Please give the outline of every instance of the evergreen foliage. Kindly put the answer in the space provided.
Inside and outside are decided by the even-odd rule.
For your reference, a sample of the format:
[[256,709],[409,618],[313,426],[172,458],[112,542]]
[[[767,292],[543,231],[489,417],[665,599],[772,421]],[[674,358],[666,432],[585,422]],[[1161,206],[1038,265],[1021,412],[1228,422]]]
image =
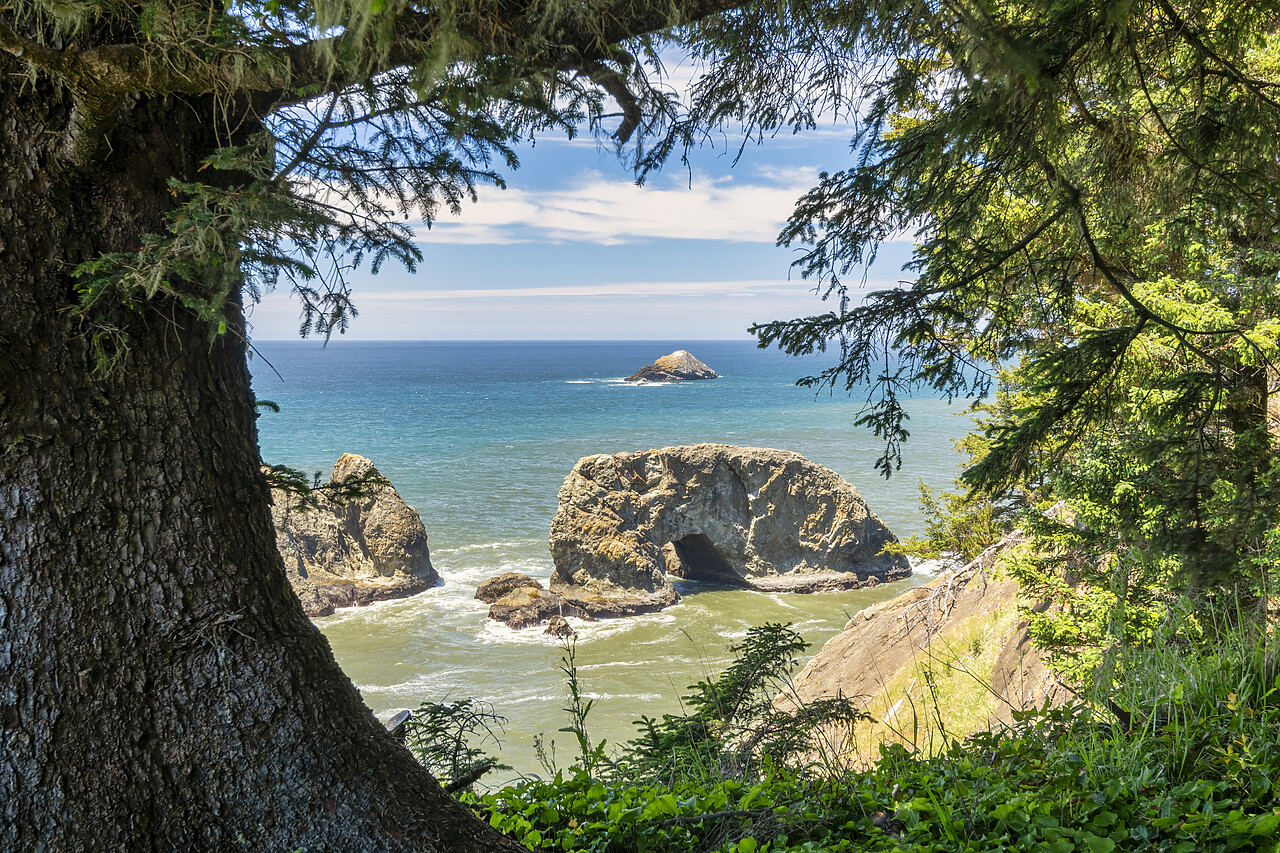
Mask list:
[[[244,306],[270,287],[289,287],[301,299],[303,333],[340,333],[354,314],[347,274],[356,264],[419,263],[410,220],[433,221],[515,167],[514,144],[538,134],[590,132],[648,170],[714,125],[713,116],[687,114],[661,85],[659,50],[692,34],[695,22],[741,5],[742,0],[560,0],[493,3],[486,0],[16,0],[0,7],[0,171],[0,256],[0,428],[5,604],[0,608],[5,762],[0,763],[0,845],[74,849],[150,844],[165,849],[508,849],[496,833],[476,823],[376,727],[317,629],[307,623],[276,552],[253,428]],[[786,40],[788,4],[752,12]],[[274,482],[302,492],[306,477],[277,469]],[[755,126],[781,126],[781,112]]]
[[[248,0],[244,2],[16,0],[0,10],[0,48],[25,128],[46,127],[22,164],[32,186],[137,192],[104,212],[103,232],[133,235],[89,258],[30,253],[30,278],[57,293],[15,296],[24,318],[5,339],[48,380],[80,370],[79,340],[92,340],[99,375],[123,372],[136,337],[158,346],[167,323],[196,337],[241,333],[238,304],[284,282],[301,300],[303,334],[343,332],[354,312],[346,275],[356,264],[419,263],[408,218],[434,221],[516,166],[514,143],[543,132],[608,134],[642,177],[722,125],[746,126],[749,139],[837,114],[860,122],[853,167],[828,174],[801,200],[781,242],[808,247],[798,266],[835,305],[824,315],[757,326],[760,340],[798,354],[838,346],[840,362],[807,383],[873,389],[863,421],[887,440],[880,470],[895,470],[908,429],[902,399],[914,384],[962,397],[986,397],[997,385],[988,365],[1010,366],[1009,399],[993,412],[966,483],[996,506],[1067,501],[1074,516],[1038,521],[1043,555],[1023,576],[1067,602],[1078,579],[1091,591],[1060,625],[1059,647],[1098,651],[1078,669],[1107,695],[1147,674],[1146,690],[1103,712],[1045,711],[1016,732],[981,735],[933,760],[887,749],[879,767],[862,776],[821,780],[787,764],[805,749],[806,718],[777,718],[766,689],[793,666],[800,642],[776,625],[743,643],[741,666],[692,690],[689,715],[644,721],[631,761],[605,766],[584,727],[591,703],[573,698],[583,766],[557,785],[532,781],[483,800],[491,822],[531,847],[562,850],[1247,849],[1274,842],[1278,826],[1275,657],[1262,633],[1235,664],[1189,627],[1163,634],[1160,583],[1267,593],[1280,555],[1280,468],[1269,410],[1280,352],[1280,254],[1275,189],[1280,182],[1280,10],[1274,1],[1205,6],[1178,0],[785,2],[585,0],[493,4],[484,0]],[[117,508],[100,573],[112,581],[144,568],[186,627],[263,618],[234,653],[216,642],[216,663],[190,667],[191,684],[218,684],[226,720],[190,740],[161,743],[158,729],[139,731],[111,772],[120,785],[139,766],[165,779],[182,755],[202,753],[211,781],[189,783],[216,798],[244,741],[230,736],[232,698],[245,726],[293,718],[252,668],[286,659],[327,665],[318,640],[278,640],[303,619],[286,597],[219,614],[234,593],[189,579],[211,574],[207,531],[228,517],[230,503],[191,498],[229,473],[194,455],[182,512],[208,524],[164,527],[162,542],[199,566],[165,563],[136,507]],[[22,525],[52,532],[78,509],[43,499],[46,487],[64,497],[101,480],[124,485],[127,467],[69,473],[70,442],[95,442],[89,459],[107,460],[135,442],[164,453],[165,406],[211,410],[246,391],[244,375],[222,372],[181,400],[135,387],[121,399],[146,425],[113,419],[105,384],[51,397],[40,435],[5,436],[15,470],[39,444],[52,448],[21,475]],[[130,636],[190,664],[196,654],[156,626],[81,607],[75,626],[28,594],[16,611],[33,627],[12,664],[16,675],[72,684],[65,658],[90,647],[51,642],[72,627],[97,636]],[[884,241],[906,232],[917,237],[913,285],[856,299],[848,281]],[[11,777],[81,785],[80,765],[50,768],[52,717],[12,713],[13,731],[43,728],[48,739],[15,755]],[[690,49],[705,65],[686,105],[660,87],[660,50],[673,43]],[[44,812],[25,788],[18,808],[60,831],[80,819],[53,786]],[[153,161],[138,124],[197,114]],[[158,695],[146,713],[192,716],[210,703],[199,691]],[[68,708],[60,732],[78,718],[124,722],[70,692],[36,697]],[[138,684],[169,684],[170,662],[150,653],[131,662]],[[190,837],[241,838],[233,816],[208,813]],[[1127,646],[1163,643],[1183,660],[1125,661]],[[104,814],[131,827],[137,800],[104,792]],[[479,758],[457,736],[449,773],[465,779]],[[19,547],[18,571],[37,579],[62,578]],[[14,384],[3,393],[28,424],[31,392]],[[48,363],[34,360],[31,330],[55,335]],[[309,791],[280,811],[282,825],[316,805]],[[257,458],[226,452],[231,464],[256,473]],[[475,710],[458,703],[428,712],[462,718]],[[816,719],[837,723],[857,713],[832,707]],[[278,471],[282,485],[306,486],[297,472]],[[93,396],[91,416],[65,401]],[[259,505],[260,553],[271,548]],[[113,160],[121,135],[139,145]],[[122,435],[91,436],[98,421]]]
[[787,707],[790,681],[808,644],[788,625],[769,623],[750,629],[742,641],[728,647],[735,660],[714,680],[697,682],[683,699],[684,715],[664,715],[662,720],[645,717],[635,723],[641,735],[628,743],[614,770],[624,778],[666,785],[689,779],[757,779],[769,765],[802,765],[823,755],[825,729],[843,730],[865,717],[847,698],[835,697]]
[[[32,80],[63,86],[77,117],[63,131],[61,155],[88,176],[111,155],[111,134],[137,106],[154,99],[183,98],[206,114],[211,145],[193,155],[185,174],[162,175],[173,201],[162,230],[74,265],[79,314],[97,346],[99,373],[121,370],[130,345],[130,321],[119,309],[139,315],[174,303],[204,320],[212,336],[228,331],[228,304],[286,283],[301,302],[301,334],[343,333],[356,313],[347,282],[350,270],[365,262],[374,271],[391,259],[413,270],[421,259],[408,219],[431,223],[443,212],[454,212],[484,184],[503,185],[505,172],[518,166],[513,144],[546,132],[574,135],[584,128],[609,141],[644,175],[725,121],[744,122],[761,133],[784,126],[811,126],[816,118],[805,68],[776,71],[772,83],[741,94],[737,108],[721,109],[733,63],[762,61],[740,51],[795,44],[792,24],[812,11],[769,6],[699,28],[698,21],[741,5],[741,0],[683,0],[659,4],[625,0],[571,0],[502,6],[484,2],[377,0],[253,0],[231,4],[165,0],[129,4],[25,0],[0,10],[0,49],[20,58]],[[664,81],[660,50],[681,43],[699,44],[708,69],[692,105],[682,105]],[[823,74],[836,75],[841,65],[827,61]]]
[[[964,475],[971,489],[1000,498],[1061,471],[1061,494],[1115,505],[1100,530],[1116,537],[1123,554],[1136,548],[1176,558],[1179,581],[1202,587],[1263,579],[1255,557],[1267,548],[1280,499],[1275,472],[1277,424],[1268,422],[1268,403],[1275,398],[1280,310],[1278,216],[1274,202],[1280,146],[1280,18],[1273,2],[1208,7],[1171,0],[1122,3],[1070,2],[844,4],[839,14],[867,65],[864,110],[852,168],[828,174],[802,200],[780,240],[808,246],[797,267],[837,304],[826,314],[754,327],[761,342],[799,354],[837,346],[839,362],[803,383],[851,388],[869,382],[872,396],[861,421],[887,440],[878,466],[887,475],[900,464],[901,441],[908,437],[904,394],[921,384],[953,396],[986,397],[995,387],[990,364],[1015,366],[1016,404],[986,428],[989,445]],[[905,233],[915,235],[914,284],[857,298],[847,282],[881,242]]]
[[485,752],[485,746],[499,746],[496,729],[500,731],[506,720],[486,704],[469,698],[450,702],[423,702],[405,723],[405,742],[417,758],[441,783],[447,792],[454,793],[468,789],[490,770],[511,769]]

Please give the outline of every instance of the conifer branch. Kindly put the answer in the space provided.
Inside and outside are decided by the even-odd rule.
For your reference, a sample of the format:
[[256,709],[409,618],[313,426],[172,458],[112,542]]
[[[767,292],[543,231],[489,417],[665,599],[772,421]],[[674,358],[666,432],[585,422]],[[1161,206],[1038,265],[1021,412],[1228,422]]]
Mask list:
[[390,43],[378,44],[357,31],[280,46],[174,47],[154,42],[99,45],[83,50],[54,50],[24,37],[0,22],[0,48],[60,80],[73,92],[82,120],[74,123],[68,145],[73,160],[83,163],[100,156],[103,142],[123,101],[131,96],[252,94],[265,113],[302,103],[322,91],[340,91],[366,84],[388,71],[418,64],[429,57],[439,37],[447,31],[461,36],[469,45],[467,58],[510,58],[525,72],[580,72],[614,98],[623,109],[623,120],[614,137],[626,142],[642,121],[641,105],[623,75],[604,63],[614,58],[611,46],[621,41],[690,22],[740,6],[745,0],[686,0],[673,4],[638,4],[616,0],[612,4],[587,11],[575,9],[549,22],[540,3],[524,3],[494,21],[491,8],[468,10],[446,21],[440,15],[407,8],[395,15]]
[[65,76],[74,62],[74,54],[48,48],[17,33],[5,24],[0,21],[0,48],[18,58],[23,59],[41,69]]
[[616,101],[623,111],[623,121],[613,135],[619,144],[625,144],[631,137],[642,120],[642,112],[639,101],[628,85],[626,78],[620,73],[599,61],[583,63],[582,74],[606,91]]

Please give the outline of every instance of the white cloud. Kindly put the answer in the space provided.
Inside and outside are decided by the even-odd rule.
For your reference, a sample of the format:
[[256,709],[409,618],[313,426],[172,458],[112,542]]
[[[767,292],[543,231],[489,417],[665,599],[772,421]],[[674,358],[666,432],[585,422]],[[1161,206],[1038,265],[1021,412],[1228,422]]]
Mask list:
[[[633,282],[610,284],[578,284],[505,289],[360,291],[355,296],[361,314],[352,322],[351,339],[417,340],[500,339],[744,339],[751,323],[818,313],[832,308],[832,304],[819,301],[803,282],[762,281]],[[271,293],[250,310],[254,338],[264,340],[297,338],[298,304],[285,293]],[[887,286],[890,282],[868,282],[869,287]]]
[[713,178],[695,172],[691,181],[669,178],[639,188],[629,181],[608,179],[596,171],[583,174],[567,187],[537,192],[518,188],[482,190],[478,204],[468,205],[461,216],[437,221],[430,230],[422,226],[415,235],[422,242],[470,243],[565,242],[583,241],[609,245],[648,239],[695,239],[773,243],[798,197],[815,183],[816,173],[807,169],[772,169],[757,182],[738,181],[732,176]]
[[792,293],[804,286],[794,282],[771,280],[751,281],[633,282],[477,289],[431,289],[370,292],[358,295],[361,302],[418,302],[431,301],[539,299],[553,298],[662,297],[685,295],[713,296],[767,292]]

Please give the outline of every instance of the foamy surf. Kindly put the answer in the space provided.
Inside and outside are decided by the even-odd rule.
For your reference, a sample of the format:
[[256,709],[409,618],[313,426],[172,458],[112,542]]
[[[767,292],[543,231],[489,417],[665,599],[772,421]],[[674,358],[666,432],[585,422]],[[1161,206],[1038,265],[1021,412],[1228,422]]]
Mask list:
[[419,618],[422,609],[427,603],[444,597],[447,593],[445,586],[438,584],[432,588],[405,598],[377,601],[364,605],[358,605],[336,608],[332,615],[325,617],[315,617],[314,621],[326,628],[342,624],[349,621],[364,621],[380,626],[392,625],[400,621],[413,621]]

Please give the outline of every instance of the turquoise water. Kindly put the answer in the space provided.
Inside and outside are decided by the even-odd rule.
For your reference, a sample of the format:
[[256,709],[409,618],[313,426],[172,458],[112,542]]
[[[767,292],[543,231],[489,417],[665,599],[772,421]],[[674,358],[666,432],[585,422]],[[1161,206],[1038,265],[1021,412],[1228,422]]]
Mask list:
[[[882,447],[870,433],[851,425],[866,396],[819,393],[793,385],[797,377],[818,370],[829,356],[797,361],[743,342],[391,342],[257,342],[259,357],[252,362],[256,394],[281,404],[280,414],[266,413],[258,420],[263,460],[325,474],[344,451],[368,456],[423,518],[441,585],[421,595],[317,620],[343,666],[376,713],[414,706],[424,699],[471,696],[491,703],[509,719],[502,756],[522,772],[534,772],[533,735],[546,732],[560,743],[562,760],[571,738],[554,732],[564,724],[565,694],[558,642],[533,629],[515,631],[487,620],[487,607],[472,599],[477,583],[511,569],[546,579],[552,568],[546,542],[560,483],[583,455],[710,441],[793,450],[840,473],[860,490],[874,511],[900,536],[920,532],[917,481],[946,486],[954,475],[957,458],[950,445],[970,424],[960,406],[929,398],[911,401],[911,437],[902,471],[886,482],[871,467]],[[578,661],[588,693],[599,700],[590,724],[597,735],[615,743],[629,736],[634,718],[676,711],[686,686],[717,671],[728,658],[723,648],[762,621],[792,622],[816,645],[837,632],[853,612],[917,582],[919,578],[875,590],[799,596],[684,584],[684,602],[660,614],[579,626]],[[620,379],[674,349],[686,348],[721,374],[719,381],[638,386]]]

